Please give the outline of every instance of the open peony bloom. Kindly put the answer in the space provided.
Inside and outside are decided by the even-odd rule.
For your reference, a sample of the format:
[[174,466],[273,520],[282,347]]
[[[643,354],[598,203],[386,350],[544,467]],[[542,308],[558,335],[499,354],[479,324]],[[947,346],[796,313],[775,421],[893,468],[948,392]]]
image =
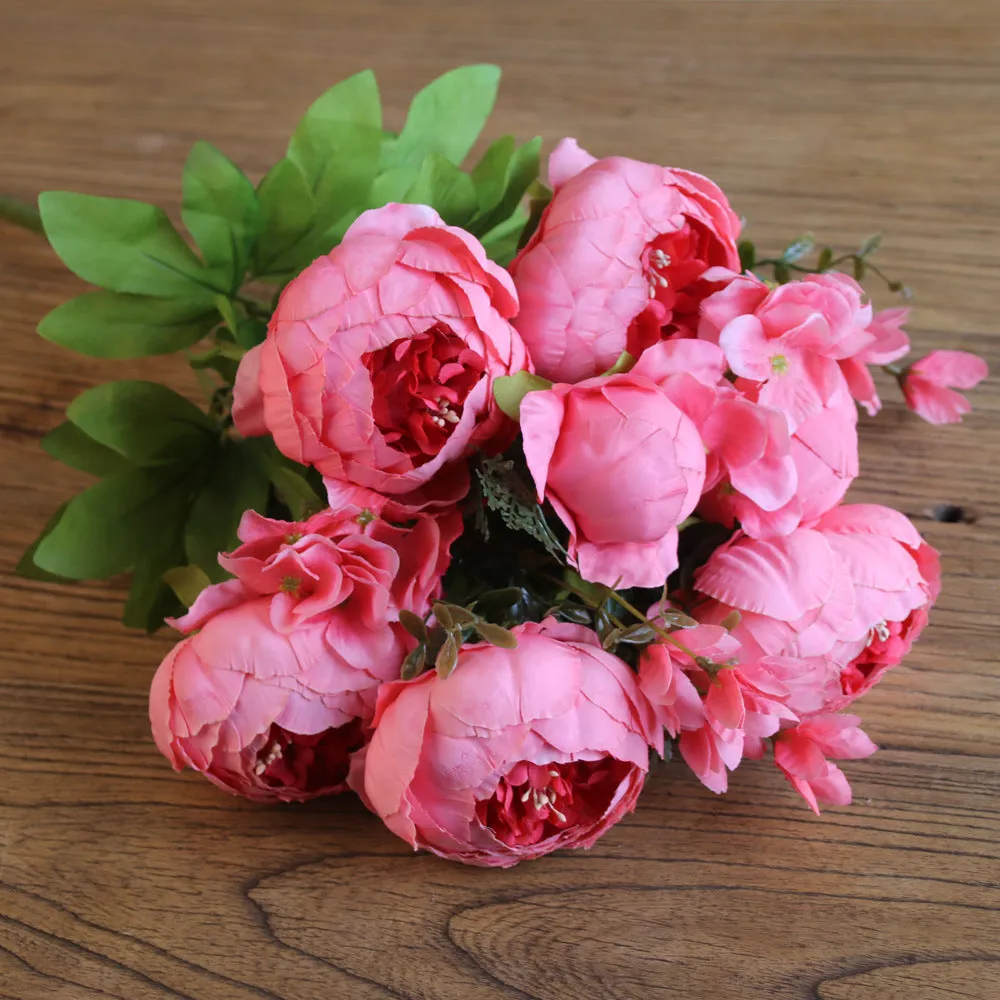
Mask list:
[[855,588],[855,623],[850,632],[866,629],[862,641],[840,643],[831,654],[838,665],[839,690],[826,696],[825,710],[834,711],[844,707],[875,685],[889,669],[899,664],[927,623],[929,611],[940,590],[940,566],[937,552],[924,541],[912,523],[900,512],[871,503],[838,506],[815,525],[847,567]]
[[868,757],[876,751],[877,747],[860,728],[860,718],[852,715],[826,715],[813,718],[781,732],[774,740],[774,760],[794,788],[805,800],[816,814],[820,813],[818,801],[839,805],[850,804],[852,796],[848,780],[841,770],[827,759],[858,759]]
[[561,848],[589,847],[634,806],[647,772],[650,746],[662,750],[662,733],[629,668],[616,657],[601,650],[597,636],[586,628],[549,622],[516,627],[517,649],[505,649],[483,644],[462,647],[455,670],[444,680],[432,671],[413,680],[388,683],[380,693],[374,733],[358,781],[368,804],[393,832],[415,847],[475,865],[507,867]]
[[[692,512],[699,499],[705,475],[705,449],[695,425],[641,362],[630,372],[529,393],[521,403],[521,427],[525,457],[540,501],[548,500],[570,532],[568,552],[584,579],[609,585],[659,587],[677,566],[678,525]],[[693,379],[688,386],[678,385],[678,391],[697,391],[700,383]]]
[[572,383],[609,369],[628,346],[637,353],[651,341],[679,333],[694,334],[699,303],[713,288],[711,269],[718,269],[720,280],[740,267],[736,243],[740,224],[719,187],[700,175],[619,157],[598,160],[579,149],[574,139],[563,139],[550,156],[549,177],[555,193],[535,233],[510,267],[522,306],[514,322],[529,348],[538,373],[553,380]]
[[265,342],[248,353],[241,363],[235,387],[233,413],[236,426],[245,435],[271,433],[279,449],[292,459],[317,468],[323,475],[391,494],[407,494],[448,469],[440,490],[453,500],[464,491],[465,468],[451,465],[511,429],[492,399],[492,377],[527,368],[527,356],[520,338],[508,321],[517,311],[517,298],[509,274],[488,260],[482,247],[468,232],[447,225],[427,206],[391,204],[362,214],[338,246],[287,284],[272,317]]
[[988,376],[988,368],[984,360],[969,352],[937,349],[912,365],[902,380],[902,388],[908,407],[930,423],[941,424],[960,422],[962,417],[972,410],[968,400],[954,389],[972,389]]
[[372,629],[344,614],[321,615],[297,624],[293,631],[281,631],[274,626],[270,598],[260,597],[216,613],[203,622],[199,631],[180,641],[158,668],[150,690],[149,710],[154,740],[175,769],[193,768],[224,789],[257,801],[300,801],[344,789],[351,753],[363,746],[366,722],[372,718],[378,685],[397,675],[408,645],[401,626],[384,623]]

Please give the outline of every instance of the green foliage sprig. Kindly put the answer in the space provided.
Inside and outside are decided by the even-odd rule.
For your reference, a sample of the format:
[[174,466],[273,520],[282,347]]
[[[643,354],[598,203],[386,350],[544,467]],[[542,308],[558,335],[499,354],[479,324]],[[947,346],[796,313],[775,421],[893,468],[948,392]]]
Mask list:
[[181,214],[186,236],[161,208],[138,201],[49,190],[39,196],[39,211],[4,200],[0,215],[43,232],[68,269],[97,288],[57,307],[39,323],[39,334],[52,342],[91,357],[123,359],[184,352],[208,399],[205,409],[154,382],[120,381],[87,390],[68,406],[66,420],[44,439],[43,446],[56,460],[98,478],[97,483],[59,508],[17,567],[22,575],[46,579],[90,579],[132,573],[124,624],[152,630],[183,606],[172,587],[188,599],[197,582],[223,578],[216,554],[236,545],[238,520],[245,509],[297,519],[324,505],[319,477],[281,456],[268,439],[243,440],[234,431],[229,410],[236,370],[243,353],[261,342],[280,289],[315,258],[332,250],[359,214],[392,201],[429,204],[447,221],[477,235],[494,261],[506,265],[516,252],[529,220],[526,195],[536,210],[547,193],[537,184],[541,138],[519,145],[511,135],[496,139],[469,170],[462,166],[492,112],[500,79],[498,67],[480,64],[449,71],[415,94],[400,132],[385,129],[376,78],[367,70],[336,84],[310,106],[288,142],[286,153],[256,185],[220,151],[206,142],[196,143],[184,165]]

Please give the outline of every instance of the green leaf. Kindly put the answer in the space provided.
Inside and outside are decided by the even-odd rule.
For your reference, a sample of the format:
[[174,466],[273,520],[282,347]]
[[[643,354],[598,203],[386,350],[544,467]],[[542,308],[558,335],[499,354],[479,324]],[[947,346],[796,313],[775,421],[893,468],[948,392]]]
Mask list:
[[38,332],[43,338],[67,348],[92,357],[121,359],[171,353],[187,348],[202,339],[218,323],[219,317],[215,309],[203,299],[167,299],[102,291],[83,294],[64,303],[46,315],[38,325]]
[[241,348],[248,350],[265,341],[268,325],[265,321],[245,316],[238,321],[234,334],[236,342]]
[[289,255],[310,231],[316,216],[316,205],[310,185],[299,166],[287,158],[281,160],[267,173],[258,186],[257,195],[260,211],[260,234],[253,250],[251,266],[254,273],[265,276],[294,270],[295,257]]
[[422,167],[422,161],[415,161],[404,165],[390,168],[377,175],[368,193],[367,204],[370,208],[380,207],[392,202],[400,202],[415,182]]
[[499,204],[506,187],[508,166],[516,150],[516,141],[513,135],[505,135],[492,143],[471,171],[471,177],[475,185],[480,215],[485,216]]
[[207,142],[198,141],[192,149],[184,166],[182,217],[200,249],[213,276],[228,293],[236,293],[248,265],[250,253],[257,235],[260,215],[254,187],[241,170],[218,150]]
[[64,421],[41,439],[41,446],[49,455],[65,465],[98,477],[103,477],[123,471],[129,467],[129,462],[117,452],[95,441],[76,425],[69,421]]
[[815,238],[810,234],[806,234],[792,242],[784,249],[781,256],[784,261],[788,263],[794,263],[811,253],[815,246]]
[[325,499],[319,496],[303,473],[295,470],[302,469],[283,456],[258,449],[258,460],[282,502],[289,510],[294,520],[302,520],[326,506]]
[[629,372],[636,365],[636,358],[631,355],[628,351],[623,351],[612,367],[601,374],[604,376],[611,376],[617,374]]
[[853,258],[853,275],[856,281],[861,282],[865,277],[867,269],[864,257],[860,255],[855,255]]
[[192,565],[172,567],[162,574],[163,582],[167,584],[177,597],[189,609],[203,590],[211,585],[211,580],[201,567]]
[[485,64],[461,67],[443,74],[416,94],[411,103],[405,124],[391,151],[388,164],[393,166],[408,162],[421,161],[429,152],[438,152],[457,165],[462,163],[481,132],[494,106],[501,73],[499,67]]
[[164,577],[167,573],[184,561],[182,538],[182,528],[185,511],[183,507],[177,508],[168,507],[161,510],[162,528],[149,542],[135,563],[128,597],[123,612],[122,621],[125,627],[143,629],[151,634],[162,626],[166,616],[180,614],[184,609],[182,603]]
[[820,252],[817,262],[817,270],[821,271],[825,271],[829,269],[832,263],[834,256],[833,248],[825,245]]
[[512,632],[502,626],[479,620],[474,623],[474,628],[481,638],[492,645],[510,649],[517,647],[517,638]]
[[68,506],[68,502],[61,505],[48,521],[37,538],[22,555],[15,568],[15,574],[24,578],[50,582],[65,582],[67,578],[47,571],[39,567],[35,562],[35,555],[40,544],[54,529],[59,522]]
[[412,204],[423,204],[432,206],[448,225],[461,225],[470,219],[476,208],[476,191],[471,178],[439,153],[431,153],[424,159],[418,178],[402,198],[404,202]]
[[524,237],[525,228],[531,221],[528,212],[519,207],[509,218],[480,238],[490,259],[504,267],[508,265],[519,249],[526,241]]
[[56,525],[40,543],[35,553],[36,565],[49,572],[73,579],[103,578],[127,571],[144,558],[159,536],[168,533],[172,524],[180,520],[190,501],[194,481],[192,469],[177,465],[152,469],[131,469],[103,480],[71,500]]
[[213,296],[224,289],[212,286],[209,276],[162,209],[138,201],[99,197],[60,191],[47,191],[39,195],[39,206],[47,238],[55,251],[70,270],[86,281],[117,292],[181,298],[210,302]]
[[442,646],[435,659],[435,669],[440,678],[445,679],[451,674],[457,664],[458,656],[458,643],[454,634],[450,632],[446,637]]
[[540,166],[541,137],[536,137],[518,148],[507,163],[501,196],[489,212],[475,220],[474,232],[487,232],[515,213],[523,198],[538,178]]
[[740,262],[740,267],[742,272],[752,270],[756,262],[756,248],[753,242],[749,240],[743,240],[738,243],[738,250]]
[[789,267],[784,261],[778,260],[773,264],[774,278],[779,284],[788,283],[791,279],[791,273]]
[[156,383],[137,381],[121,381],[102,384],[81,394],[67,407],[67,417],[92,439],[139,464],[181,459],[189,461],[213,441],[211,423],[206,414],[176,392]]
[[322,233],[349,213],[359,214],[364,207],[367,193],[377,171],[383,138],[380,99],[374,74],[368,69],[337,84],[314,102],[303,117],[289,143],[287,157],[300,168],[314,197],[317,211],[316,230]]
[[523,370],[511,376],[500,376],[494,379],[493,386],[493,394],[498,406],[507,416],[516,421],[520,420],[520,406],[523,399],[529,392],[550,389],[553,383],[542,377]]
[[882,233],[875,233],[864,241],[858,251],[857,256],[862,257],[866,257],[876,252],[881,245],[883,238]]
[[218,564],[218,553],[234,549],[239,543],[237,532],[242,515],[248,510],[264,511],[269,493],[269,480],[259,461],[255,445],[249,442],[226,442],[190,510],[184,534],[184,549],[188,562],[200,566],[215,583],[227,576]]

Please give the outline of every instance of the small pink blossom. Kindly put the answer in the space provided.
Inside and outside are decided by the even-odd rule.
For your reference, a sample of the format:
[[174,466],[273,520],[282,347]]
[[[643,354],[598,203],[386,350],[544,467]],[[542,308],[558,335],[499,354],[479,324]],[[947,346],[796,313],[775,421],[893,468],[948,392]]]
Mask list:
[[601,650],[596,634],[585,628],[549,622],[516,626],[517,647],[509,650],[481,643],[462,647],[455,670],[444,680],[432,671],[414,680],[389,683],[380,692],[373,737],[361,766],[352,770],[352,783],[359,784],[367,804],[392,831],[414,847],[479,866],[507,867],[561,848],[588,847],[634,807],[647,773],[650,747],[662,750],[662,734],[632,672],[618,658]]
[[847,778],[839,768],[827,759],[858,759],[871,756],[878,748],[859,727],[861,720],[854,715],[826,715],[815,717],[783,731],[776,736],[774,743],[774,760],[794,788],[805,800],[814,812],[819,816],[819,800],[837,805],[848,805],[851,801],[851,790]]
[[903,306],[879,311],[867,329],[874,339],[872,343],[854,356],[840,360],[840,366],[852,396],[864,407],[869,416],[875,416],[881,408],[881,403],[868,365],[887,365],[905,356],[910,351],[910,339],[902,327],[911,311]]
[[960,422],[962,416],[971,411],[971,403],[954,389],[972,389],[988,376],[987,362],[975,355],[964,351],[936,350],[914,363],[902,380],[902,388],[908,407],[930,423],[941,424]]
[[549,174],[555,193],[530,241],[510,267],[522,306],[514,322],[530,351],[538,372],[551,380],[570,383],[595,376],[611,367],[627,346],[642,345],[680,333],[693,334],[700,302],[715,287],[711,277],[717,271],[727,278],[740,266],[736,243],[740,225],[721,190],[709,180],[691,172],[661,167],[620,157],[595,160],[569,138],[558,145],[550,157]]

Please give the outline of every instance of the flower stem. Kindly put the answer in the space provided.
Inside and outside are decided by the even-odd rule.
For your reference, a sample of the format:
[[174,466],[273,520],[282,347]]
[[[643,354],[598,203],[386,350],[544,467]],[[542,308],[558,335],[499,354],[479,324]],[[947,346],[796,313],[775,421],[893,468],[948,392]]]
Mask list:
[[0,195],[0,218],[33,232],[43,234],[43,229],[40,214],[35,206],[11,197]]
[[608,587],[604,587],[606,595],[635,617],[642,623],[651,627],[663,638],[693,660],[697,660],[698,656],[683,643],[676,639],[673,634],[657,625],[625,599],[620,596],[616,591]]

